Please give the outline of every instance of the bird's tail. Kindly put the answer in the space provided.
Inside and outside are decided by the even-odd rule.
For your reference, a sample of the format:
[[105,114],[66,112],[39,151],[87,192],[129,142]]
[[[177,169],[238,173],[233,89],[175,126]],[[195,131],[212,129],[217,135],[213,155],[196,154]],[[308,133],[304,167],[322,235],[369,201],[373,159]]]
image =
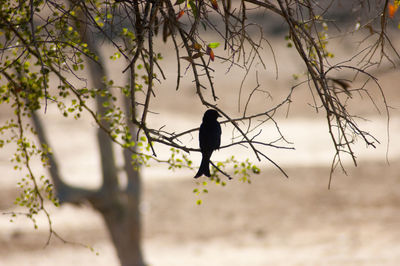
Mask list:
[[210,159],[212,152],[208,153],[203,153],[202,158],[201,164],[197,173],[194,178],[197,178],[203,175],[210,177],[211,176],[209,166]]

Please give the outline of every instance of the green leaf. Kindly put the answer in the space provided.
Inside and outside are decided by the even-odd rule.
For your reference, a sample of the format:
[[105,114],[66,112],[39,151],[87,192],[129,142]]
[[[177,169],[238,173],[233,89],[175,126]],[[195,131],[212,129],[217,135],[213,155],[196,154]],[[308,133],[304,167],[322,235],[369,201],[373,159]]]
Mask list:
[[198,18],[199,14],[197,7],[194,1],[192,0],[190,0],[189,3],[189,5],[193,14],[194,17],[197,18]]
[[218,42],[212,42],[208,44],[208,47],[212,49],[219,47],[220,43]]

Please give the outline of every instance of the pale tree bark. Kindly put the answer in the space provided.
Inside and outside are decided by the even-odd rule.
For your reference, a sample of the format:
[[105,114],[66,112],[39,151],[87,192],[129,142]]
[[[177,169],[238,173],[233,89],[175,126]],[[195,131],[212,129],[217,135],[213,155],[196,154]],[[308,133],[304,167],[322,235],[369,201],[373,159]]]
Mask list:
[[[103,130],[99,128],[97,134],[101,163],[103,184],[99,190],[92,190],[71,186],[63,182],[58,167],[57,161],[53,154],[49,155],[49,170],[61,204],[66,203],[70,203],[77,204],[89,201],[95,209],[101,213],[104,219],[122,266],[145,266],[141,248],[141,221],[139,208],[141,187],[139,171],[132,166],[131,159],[131,152],[124,149],[124,170],[127,176],[128,181],[127,188],[121,189],[118,183],[118,173],[113,153],[113,149],[111,140]],[[38,116],[34,113],[32,118],[41,143],[50,146],[41,122]],[[93,64],[90,68],[90,72],[93,80],[102,80],[100,77],[104,70],[100,65]],[[98,108],[102,108],[102,101],[99,97],[97,101]]]
[[[52,153],[49,156],[49,171],[56,189],[61,204],[66,203],[80,204],[86,201],[90,202],[94,209],[100,212],[103,217],[119,259],[122,266],[141,266],[145,265],[142,253],[141,244],[141,219],[139,209],[141,186],[139,167],[133,162],[131,157],[132,151],[124,149],[123,153],[124,163],[124,168],[127,178],[127,187],[121,188],[118,181],[118,173],[112,142],[109,136],[100,128],[97,129],[97,139],[100,155],[100,162],[102,178],[102,187],[98,190],[91,190],[68,185],[62,179],[58,166],[57,160]],[[107,74],[102,61],[102,58],[94,39],[89,36],[89,32],[84,29],[80,33],[83,41],[87,43],[89,49],[96,54],[99,58],[98,62],[88,60],[88,72],[95,88],[102,90],[106,89],[103,79]],[[32,118],[41,143],[50,146],[49,142],[42,124],[37,114],[33,113]],[[97,112],[102,115],[105,111],[103,104],[107,99],[100,97],[96,97]],[[129,103],[125,101],[126,112],[134,116],[134,110],[129,110]],[[128,121],[132,133],[137,131],[132,123]],[[131,86],[135,86],[134,79],[131,78]]]
[[[102,200],[97,200],[93,202],[93,207],[101,213],[105,221],[122,266],[139,266],[144,265],[141,247],[141,228],[139,207],[140,197],[140,176],[138,170],[135,169],[131,162],[131,151],[124,150],[124,169],[129,183],[125,189],[120,188],[118,182],[118,174],[113,151],[112,142],[110,138],[100,127],[97,132],[97,138],[100,151],[103,182],[100,192]],[[89,61],[89,69],[95,88],[104,88],[103,77],[107,76],[101,60],[101,55],[93,41],[87,38],[87,34],[81,38],[88,44],[88,48],[97,55],[99,55],[99,62]],[[103,103],[105,99],[101,97],[96,97],[97,109],[100,114],[104,114],[104,110]],[[133,125],[131,125],[131,132],[133,132]]]

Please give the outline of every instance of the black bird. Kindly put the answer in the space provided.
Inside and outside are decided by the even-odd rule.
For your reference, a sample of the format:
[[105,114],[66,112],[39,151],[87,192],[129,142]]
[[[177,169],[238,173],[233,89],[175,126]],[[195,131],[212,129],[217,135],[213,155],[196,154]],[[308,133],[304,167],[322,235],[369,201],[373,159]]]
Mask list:
[[221,140],[221,129],[220,125],[217,120],[218,117],[221,117],[216,110],[208,109],[204,114],[202,123],[200,127],[199,136],[200,149],[202,154],[202,159],[200,167],[197,173],[194,178],[198,178],[204,174],[205,176],[210,177],[210,170],[209,168],[210,158],[214,150],[219,149]]

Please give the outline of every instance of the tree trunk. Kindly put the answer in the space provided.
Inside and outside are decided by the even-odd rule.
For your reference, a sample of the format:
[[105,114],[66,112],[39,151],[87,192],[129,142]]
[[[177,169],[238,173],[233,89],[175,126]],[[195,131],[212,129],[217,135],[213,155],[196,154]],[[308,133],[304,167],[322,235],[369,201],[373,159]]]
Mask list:
[[[128,180],[127,188],[123,190],[118,187],[116,167],[113,166],[115,161],[112,155],[112,146],[111,149],[111,154],[107,154],[108,149],[104,148],[104,142],[111,141],[107,138],[103,142],[99,141],[101,156],[102,160],[109,161],[106,163],[102,162],[103,181],[103,185],[101,189],[97,191],[74,187],[64,183],[59,172],[57,160],[54,154],[49,154],[50,174],[52,178],[61,204],[66,203],[79,204],[87,200],[91,203],[93,207],[101,213],[104,219],[112,241],[117,253],[121,266],[145,266],[142,254],[141,245],[141,218],[139,209],[141,186],[139,171],[135,170],[131,163],[131,155],[129,151],[124,150],[125,170]],[[50,147],[49,142],[43,127],[42,123],[37,115],[33,112],[32,117],[41,144],[46,144]],[[105,182],[106,179],[110,179],[114,177],[114,182]],[[105,172],[111,177],[104,178]],[[109,165],[115,172],[110,171]],[[103,134],[99,133],[98,138]]]
[[104,208],[99,210],[103,216],[115,247],[121,264],[121,266],[144,266],[144,264],[141,249],[141,228],[140,217],[138,207],[138,202],[128,197],[120,197],[120,202],[115,202],[109,205],[108,208]]
[[[100,150],[103,180],[103,184],[101,190],[101,200],[97,197],[92,203],[94,208],[98,210],[103,216],[120,260],[121,266],[144,266],[143,258],[141,248],[141,228],[139,207],[140,195],[140,178],[138,170],[135,170],[131,163],[131,159],[129,151],[124,151],[125,166],[124,169],[127,175],[128,180],[128,184],[127,188],[123,190],[119,187],[118,180],[118,174],[113,154],[112,143],[109,136],[100,128],[98,130],[98,142]],[[89,61],[89,72],[96,88],[104,88],[105,84],[102,81],[106,75],[101,58],[101,53],[97,51],[97,47],[90,38],[81,38],[88,44],[88,48],[100,58],[98,62]],[[97,109],[100,114],[104,114],[103,97],[96,97]]]
[[[125,162],[124,171],[126,172],[128,183],[127,187],[123,189],[119,186],[118,179],[118,172],[115,161],[112,142],[110,138],[103,130],[99,128],[97,133],[97,137],[100,153],[102,176],[103,181],[102,186],[99,190],[90,190],[71,186],[63,182],[57,166],[57,161],[54,155],[49,154],[50,173],[61,203],[81,203],[87,201],[91,203],[93,207],[101,213],[104,219],[120,261],[121,266],[145,266],[142,254],[141,245],[141,225],[139,207],[141,187],[138,165],[134,168],[132,165],[131,153],[124,149],[124,158]],[[98,89],[106,89],[103,78],[107,76],[104,67],[101,54],[98,50],[95,40],[89,37],[90,29],[83,23],[80,28],[81,39],[87,44],[89,49],[99,57],[98,63],[88,59],[89,73],[94,87]],[[40,142],[46,144],[50,147],[48,140],[40,120],[36,115],[33,115],[33,122],[37,130]],[[96,97],[97,110],[99,114],[104,114],[105,108],[103,107],[104,97]],[[133,125],[129,124],[132,133],[135,131]],[[134,79],[131,79],[131,85],[134,84]],[[126,107],[134,115],[135,110],[130,110]],[[79,17],[84,18],[83,14]]]

